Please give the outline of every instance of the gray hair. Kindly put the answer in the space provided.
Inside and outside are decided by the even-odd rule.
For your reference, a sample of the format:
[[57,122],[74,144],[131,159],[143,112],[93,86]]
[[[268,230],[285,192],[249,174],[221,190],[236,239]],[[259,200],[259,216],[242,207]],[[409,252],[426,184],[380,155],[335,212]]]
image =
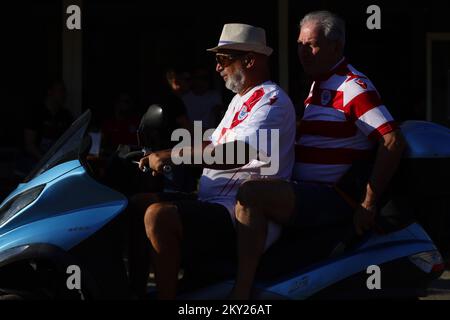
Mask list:
[[332,41],[337,41],[345,45],[345,21],[333,13],[326,11],[316,11],[308,14],[304,16],[300,23],[300,29],[307,23],[315,23],[321,28],[324,33],[325,38]]

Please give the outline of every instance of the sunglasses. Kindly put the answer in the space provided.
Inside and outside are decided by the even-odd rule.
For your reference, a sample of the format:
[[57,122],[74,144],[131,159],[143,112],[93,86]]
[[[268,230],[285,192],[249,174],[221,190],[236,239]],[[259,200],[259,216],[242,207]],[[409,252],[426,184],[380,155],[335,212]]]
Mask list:
[[221,54],[216,54],[215,59],[216,57],[216,61],[222,68],[226,67],[235,61],[247,55],[249,53],[245,52],[243,53],[225,54],[219,53]]

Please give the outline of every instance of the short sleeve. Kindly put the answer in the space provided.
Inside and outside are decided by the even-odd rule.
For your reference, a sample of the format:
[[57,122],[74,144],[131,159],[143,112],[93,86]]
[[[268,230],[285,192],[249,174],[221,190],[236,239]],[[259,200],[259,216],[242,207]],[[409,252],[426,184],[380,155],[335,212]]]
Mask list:
[[350,118],[361,131],[370,139],[377,140],[384,135],[395,130],[397,126],[392,116],[386,107],[382,102],[381,98],[374,86],[367,78],[356,78],[348,82],[345,89],[345,109]]

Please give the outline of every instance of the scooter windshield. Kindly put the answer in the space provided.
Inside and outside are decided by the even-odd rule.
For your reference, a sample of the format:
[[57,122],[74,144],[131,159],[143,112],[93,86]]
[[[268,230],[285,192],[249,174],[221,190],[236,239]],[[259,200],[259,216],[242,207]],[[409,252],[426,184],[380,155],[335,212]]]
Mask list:
[[26,178],[24,182],[27,182],[38,176],[44,172],[62,163],[69,161],[78,159],[81,149],[83,148],[84,136],[90,122],[91,116],[90,110],[88,110],[84,113],[83,113],[55,143]]

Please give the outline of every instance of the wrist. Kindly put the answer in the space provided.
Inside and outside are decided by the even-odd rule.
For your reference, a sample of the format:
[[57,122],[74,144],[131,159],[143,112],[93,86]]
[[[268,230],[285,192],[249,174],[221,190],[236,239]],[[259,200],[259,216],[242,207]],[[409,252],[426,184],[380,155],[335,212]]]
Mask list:
[[376,195],[372,188],[370,184],[368,184],[366,190],[366,194],[362,203],[360,204],[363,206],[367,208],[376,206]]
[[373,212],[371,211],[376,211],[376,203],[372,202],[365,202],[365,201],[361,203],[361,208],[362,206],[365,210],[369,211]]

